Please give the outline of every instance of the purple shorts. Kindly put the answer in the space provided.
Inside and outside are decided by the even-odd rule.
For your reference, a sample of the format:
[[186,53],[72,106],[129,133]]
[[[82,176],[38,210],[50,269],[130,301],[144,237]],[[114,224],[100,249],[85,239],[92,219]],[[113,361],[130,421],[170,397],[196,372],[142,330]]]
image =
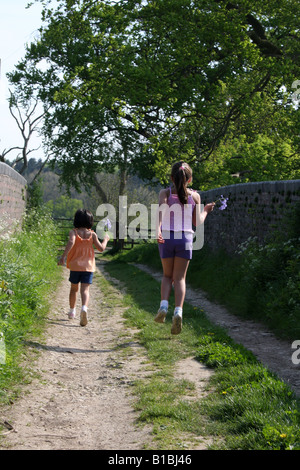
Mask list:
[[189,260],[193,258],[192,257],[193,233],[183,233],[185,232],[180,233],[176,232],[176,239],[175,236],[175,232],[171,231],[169,232],[162,233],[165,242],[161,244],[161,243],[158,244],[159,252],[161,258],[168,258],[179,257],[184,258]]

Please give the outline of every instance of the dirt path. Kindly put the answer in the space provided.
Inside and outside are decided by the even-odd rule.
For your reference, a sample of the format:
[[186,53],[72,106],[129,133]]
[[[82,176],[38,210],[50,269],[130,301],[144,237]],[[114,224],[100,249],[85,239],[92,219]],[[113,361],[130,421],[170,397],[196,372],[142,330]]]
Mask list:
[[[235,316],[229,314],[225,308],[209,301],[201,290],[187,287],[186,297],[186,301],[195,306],[201,307],[212,322],[221,326],[225,329],[230,337],[238,343],[243,345],[256,356],[261,363],[283,380],[300,396],[300,365],[293,364],[292,357],[294,350],[291,342],[283,341],[278,339],[265,327],[258,323],[239,319]],[[144,265],[135,264],[135,266],[150,274],[158,280],[161,280],[161,273],[155,271]],[[295,340],[300,340],[300,338],[295,338]]]
[[[64,269],[64,278],[60,288],[53,300],[44,341],[31,343],[29,348],[40,353],[32,368],[39,374],[29,385],[24,385],[22,397],[12,406],[0,409],[0,422],[6,422],[7,432],[0,444],[0,450],[134,450],[155,449],[152,439],[150,427],[138,427],[136,421],[138,416],[134,410],[134,399],[131,393],[131,385],[134,380],[149,374],[149,366],[144,349],[139,343],[134,330],[125,327],[123,317],[124,310],[121,286],[111,286],[107,289],[101,290],[103,279],[103,265],[100,264],[91,288],[91,297],[89,309],[89,324],[85,327],[80,327],[78,318],[71,321],[67,319],[69,285],[68,271]],[[230,315],[221,307],[208,301],[202,292],[187,288],[186,301],[201,307],[212,321],[224,327],[232,338],[253,352],[259,360],[290,384],[296,392],[300,392],[299,366],[293,365],[291,359],[291,345],[278,340],[259,324],[242,321]],[[188,399],[200,398],[206,394],[207,381],[213,372],[192,358],[186,358],[176,365],[176,378],[189,380],[195,384],[194,396],[187,396]],[[188,449],[200,450],[209,448],[210,440],[199,437],[198,442]],[[160,280],[161,275],[142,265],[135,265]]]
[[[31,350],[40,354],[33,365],[33,372],[39,374],[30,384],[23,387],[22,397],[11,406],[0,409],[0,422],[8,428],[0,442],[0,450],[139,450],[156,448],[152,443],[151,428],[137,426],[136,421],[138,416],[134,410],[134,399],[131,393],[131,385],[133,381],[149,374],[149,365],[144,348],[139,343],[134,330],[124,326],[122,299],[123,295],[121,285],[100,290],[104,274],[102,261],[98,266],[91,289],[91,295],[89,309],[89,321],[87,327],[80,327],[79,319],[71,320],[67,319],[69,287],[68,271],[64,269],[64,278],[52,304],[48,318],[48,327],[45,333],[45,340],[30,343]],[[195,383],[194,397],[190,391],[187,399],[201,398],[206,393],[206,383],[213,372],[192,358],[186,358],[176,366],[177,378],[189,380]],[[206,450],[211,441],[200,436],[194,441],[193,450]],[[189,437],[185,435],[185,442],[189,442]],[[78,298],[78,311],[81,304]]]
[[[24,388],[25,395],[11,407],[0,411],[0,421],[7,421],[14,428],[7,432],[4,442],[1,441],[0,449],[45,450],[78,450],[143,449],[144,444],[151,442],[150,429],[137,427],[135,422],[137,417],[133,409],[129,391],[131,382],[140,372],[144,351],[134,339],[134,332],[125,328],[122,316],[124,309],[116,299],[121,295],[116,288],[113,293],[113,309],[111,299],[99,289],[96,281],[92,284],[89,314],[90,320],[86,327],[80,327],[78,318],[74,320],[67,319],[69,284],[67,279],[68,271],[64,269],[64,279],[49,315],[49,325],[45,343],[32,343],[31,347],[40,350],[39,358],[33,367],[41,376]],[[101,280],[102,274],[98,271],[95,277]],[[126,348],[126,360],[122,359]]]

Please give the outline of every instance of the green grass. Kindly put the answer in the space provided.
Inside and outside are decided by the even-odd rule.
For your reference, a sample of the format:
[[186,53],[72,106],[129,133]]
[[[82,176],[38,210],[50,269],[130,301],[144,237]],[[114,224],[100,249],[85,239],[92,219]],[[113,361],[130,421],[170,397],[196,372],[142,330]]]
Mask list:
[[[160,300],[160,284],[150,276],[131,265],[126,261],[142,262],[160,269],[157,247],[155,243],[141,245],[130,251],[121,253],[113,258],[108,256],[107,271],[126,286],[125,300],[120,300],[127,308],[124,315],[129,326],[139,330],[139,340],[147,350],[149,377],[138,380],[132,388],[137,399],[136,406],[141,424],[152,424],[155,449],[191,449],[198,439],[215,438],[212,448],[253,450],[300,449],[300,430],[299,403],[290,388],[260,364],[251,353],[233,342],[221,328],[210,323],[200,306],[196,308],[186,303],[184,309],[184,325],[182,333],[177,336],[170,335],[171,317],[163,324],[156,324],[153,320]],[[4,333],[7,357],[5,365],[0,365],[0,403],[9,403],[17,396],[19,383],[30,380],[30,370],[21,366],[26,350],[26,341],[43,331],[44,317],[48,310],[47,298],[53,292],[60,277],[56,263],[55,230],[48,218],[32,220],[32,229],[25,230],[8,243],[1,244],[0,265],[0,331]],[[211,286],[211,295],[221,296],[225,277],[238,280],[235,270],[235,258],[226,270],[220,254],[211,265],[196,255],[191,264],[189,283],[199,286],[197,278]],[[209,387],[210,393],[203,400],[188,401],[186,395],[193,393],[193,384],[186,380],[177,380],[174,372],[177,362],[186,357],[195,357],[214,371]],[[236,299],[242,299],[242,294],[235,290]],[[107,301],[111,303],[115,300],[107,295]],[[170,311],[175,306],[170,298]],[[200,256],[210,256],[203,251]]]
[[[205,291],[209,299],[224,305],[230,312],[243,318],[260,321],[271,329],[279,337],[293,341],[300,337],[300,238],[293,238],[288,241],[279,237],[270,241],[263,247],[257,244],[255,240],[250,240],[247,246],[242,247],[242,252],[240,256],[227,254],[224,250],[212,251],[205,247],[199,251],[195,251],[187,273],[187,283],[194,288],[200,288]],[[139,262],[160,270],[161,266],[156,243],[150,243],[138,246],[131,250],[120,253],[116,259],[122,260],[126,262]]]
[[[157,449],[177,449],[192,448],[192,443],[198,439],[215,438],[212,448],[253,450],[300,449],[300,430],[299,403],[290,388],[259,363],[253,355],[240,345],[235,344],[220,327],[211,324],[200,307],[195,308],[186,303],[184,307],[184,326],[181,334],[177,336],[170,335],[171,321],[171,314],[164,324],[157,324],[153,321],[160,299],[160,284],[150,276],[131,265],[124,262],[124,258],[132,260],[133,252],[122,255],[106,264],[106,268],[110,275],[121,281],[126,287],[125,303],[127,307],[125,317],[130,326],[139,329],[139,339],[147,351],[149,362],[154,367],[148,378],[139,380],[135,385],[134,392],[137,397],[136,407],[140,414],[139,422],[151,424]],[[197,401],[187,401],[186,394],[193,389],[193,384],[185,380],[177,380],[174,375],[174,369],[179,360],[189,356],[194,357],[214,370],[210,385],[211,390],[207,397]],[[141,261],[139,248],[134,261]],[[174,307],[171,299],[170,311]]]
[[61,277],[57,264],[57,256],[55,244],[56,233],[55,228],[50,218],[42,214],[31,211],[26,218],[22,232],[14,234],[9,240],[0,242],[0,331],[4,340],[5,350],[5,363],[0,365],[0,404],[8,403],[14,400],[18,394],[19,384],[30,381],[31,377],[30,367],[23,367],[24,355],[29,354],[25,344],[29,339],[42,334],[45,316],[48,312],[49,305],[48,300]]

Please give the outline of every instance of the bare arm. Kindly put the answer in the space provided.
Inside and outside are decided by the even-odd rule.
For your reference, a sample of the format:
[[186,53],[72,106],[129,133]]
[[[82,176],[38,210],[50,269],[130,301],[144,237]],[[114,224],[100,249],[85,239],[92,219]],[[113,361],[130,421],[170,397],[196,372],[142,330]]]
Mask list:
[[105,235],[105,236],[102,243],[101,244],[98,238],[96,233],[94,231],[93,233],[93,243],[97,250],[101,252],[103,252],[106,248],[107,244],[109,240],[109,236],[107,235]]
[[200,196],[197,192],[193,192],[192,195],[193,198],[196,203],[196,205],[193,212],[193,225],[196,226],[203,224],[208,214],[214,209],[215,203],[210,203],[206,205],[205,206],[203,211],[201,213],[201,200]]
[[58,262],[58,265],[64,265],[68,254],[71,249],[75,243],[76,235],[74,230],[71,230],[69,234],[69,239],[66,246],[63,254]]
[[[156,231],[156,236],[158,243],[164,243],[164,239],[163,239],[161,231],[162,217],[162,212],[161,212],[158,207],[159,214],[158,215]],[[164,205],[162,204],[167,204],[167,198],[168,200],[167,194],[167,190],[163,189],[165,190],[161,190],[159,194],[159,206]]]

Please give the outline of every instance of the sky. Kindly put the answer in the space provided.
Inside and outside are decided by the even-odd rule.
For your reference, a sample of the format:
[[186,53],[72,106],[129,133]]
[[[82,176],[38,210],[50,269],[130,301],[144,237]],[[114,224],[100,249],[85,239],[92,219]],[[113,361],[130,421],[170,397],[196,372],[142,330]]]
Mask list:
[[[41,15],[42,7],[39,2],[35,3],[28,9],[25,9],[30,0],[0,0],[0,52],[1,66],[0,89],[0,151],[15,146],[22,146],[22,137],[15,121],[10,114],[7,99],[9,96],[9,85],[6,76],[7,73],[13,70],[18,61],[24,57],[25,53],[25,44],[33,41],[38,34],[38,30],[42,24]],[[35,158],[43,158],[42,149],[29,155]],[[41,142],[36,138],[32,140],[32,148],[37,147]],[[16,153],[12,152],[5,157],[10,160],[16,157]]]

